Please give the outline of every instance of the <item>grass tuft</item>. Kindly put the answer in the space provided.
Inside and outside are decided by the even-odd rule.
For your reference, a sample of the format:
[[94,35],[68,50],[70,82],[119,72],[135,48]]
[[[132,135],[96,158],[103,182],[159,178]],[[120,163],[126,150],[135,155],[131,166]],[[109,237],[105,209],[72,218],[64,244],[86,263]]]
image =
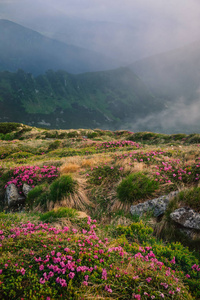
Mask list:
[[123,202],[132,203],[138,200],[145,199],[143,198],[148,197],[152,195],[159,186],[159,183],[154,180],[151,179],[146,175],[140,172],[139,172],[128,175],[124,180],[123,178],[122,182],[118,185],[117,190],[117,195],[120,201]]

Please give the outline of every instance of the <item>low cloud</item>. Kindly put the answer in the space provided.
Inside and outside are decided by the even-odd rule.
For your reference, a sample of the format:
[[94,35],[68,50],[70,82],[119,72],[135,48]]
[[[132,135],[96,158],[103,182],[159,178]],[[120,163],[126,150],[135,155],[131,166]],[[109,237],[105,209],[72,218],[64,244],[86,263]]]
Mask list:
[[159,113],[151,114],[144,118],[140,119],[135,122],[131,124],[126,124],[125,128],[134,132],[146,131],[150,131],[164,133],[189,133],[199,132],[200,125],[200,121],[199,117],[200,113],[200,97],[191,103],[187,103],[184,98],[179,99],[176,103],[172,103],[167,109]]

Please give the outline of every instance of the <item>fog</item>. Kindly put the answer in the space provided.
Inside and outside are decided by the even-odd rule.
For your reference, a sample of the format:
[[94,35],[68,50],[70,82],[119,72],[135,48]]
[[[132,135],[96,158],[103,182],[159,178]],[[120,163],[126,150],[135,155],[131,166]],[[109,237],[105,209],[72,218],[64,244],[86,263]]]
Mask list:
[[171,0],[167,1],[157,0],[87,0],[37,0],[33,1],[27,0],[0,0],[0,18],[8,19],[39,31],[49,36],[63,41],[72,44],[97,51],[108,56],[119,59],[125,63],[130,63],[147,56],[179,47],[199,39],[200,15],[200,3],[196,0]]
[[139,119],[134,122],[128,121],[126,125],[121,128],[122,129],[130,130],[134,132],[147,131],[162,133],[170,134],[175,133],[184,133],[188,134],[193,133],[199,133],[200,123],[199,119],[200,105],[200,92],[199,94],[199,98],[191,104],[186,103],[185,99],[181,98],[175,103],[170,106],[165,110],[158,114],[158,113],[148,115],[144,118]]
[[[119,66],[125,66],[147,57],[183,47],[193,42],[200,42],[200,0],[170,0],[166,1],[160,0],[37,0],[33,1],[27,0],[0,0],[0,18],[9,20],[20,24],[37,31],[51,38],[73,45],[95,51],[115,60],[119,61]],[[183,52],[183,57],[179,60],[172,61],[168,64],[172,56],[166,57],[166,63],[163,55],[162,62],[156,66],[155,74],[163,74],[163,78],[155,77],[149,67],[149,79],[153,75],[154,82],[163,83],[158,93],[165,102],[166,92],[173,89],[178,91],[174,103],[172,95],[167,108],[159,114],[152,114],[136,122],[124,124],[124,128],[135,131],[147,130],[158,131],[167,133],[184,131],[188,132],[199,131],[200,93],[196,85],[200,76],[199,68],[200,54],[200,47],[193,46],[189,51]],[[160,95],[160,90],[165,90],[165,95]],[[176,67],[171,74],[172,67],[177,63]],[[141,74],[141,78],[145,81],[145,74]],[[188,90],[187,98],[183,91]],[[155,95],[157,86],[154,84]],[[176,52],[178,58],[180,52]]]

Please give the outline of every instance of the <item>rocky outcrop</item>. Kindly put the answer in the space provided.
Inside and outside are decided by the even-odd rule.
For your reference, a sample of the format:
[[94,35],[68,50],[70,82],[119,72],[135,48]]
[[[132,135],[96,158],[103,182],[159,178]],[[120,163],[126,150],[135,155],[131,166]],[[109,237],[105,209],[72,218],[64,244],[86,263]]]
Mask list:
[[26,198],[28,194],[32,189],[32,187],[25,183],[24,182],[22,189],[24,195]]
[[167,195],[162,196],[151,200],[149,200],[143,203],[140,203],[136,205],[132,205],[130,209],[131,214],[133,215],[137,215],[141,216],[144,213],[150,211],[152,211],[155,217],[157,217],[163,215],[169,203],[170,199],[174,197],[179,193],[178,191],[174,191]]
[[23,203],[24,203],[25,197],[21,196],[18,191],[17,187],[13,184],[11,184],[7,186],[5,194],[5,204],[8,208],[12,207],[16,207]]
[[200,230],[200,214],[195,212],[195,211],[190,208],[189,208],[184,207],[177,209],[173,212],[170,214],[170,218],[177,223],[183,226],[183,227],[193,229]]

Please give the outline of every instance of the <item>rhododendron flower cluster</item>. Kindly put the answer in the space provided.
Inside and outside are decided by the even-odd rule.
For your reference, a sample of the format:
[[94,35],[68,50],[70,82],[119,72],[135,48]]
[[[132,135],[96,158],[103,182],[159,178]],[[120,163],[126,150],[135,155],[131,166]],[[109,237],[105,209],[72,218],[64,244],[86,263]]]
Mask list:
[[[34,224],[30,222],[26,223],[20,223],[18,226],[12,225],[9,230],[3,229],[3,224],[0,232],[2,241],[2,249],[5,251],[10,244],[12,249],[15,245],[22,245],[19,249],[20,256],[16,264],[12,257],[8,260],[5,256],[0,259],[1,268],[0,273],[0,278],[1,282],[0,289],[5,287],[9,278],[9,272],[13,272],[14,276],[22,276],[26,281],[26,276],[32,274],[36,274],[38,282],[42,289],[48,286],[54,286],[58,293],[62,289],[65,296],[68,292],[68,287],[78,289],[82,287],[98,286],[101,281],[100,287],[101,293],[115,294],[118,289],[126,285],[127,293],[135,299],[143,299],[143,294],[153,300],[157,296],[171,299],[169,295],[173,295],[175,299],[187,299],[181,298],[185,291],[184,287],[175,276],[175,272],[158,260],[152,250],[152,247],[144,247],[140,246],[132,248],[132,252],[127,252],[122,245],[114,246],[109,244],[108,238],[101,239],[96,232],[96,221],[88,217],[86,224],[86,229],[70,228],[66,226],[62,228],[56,228],[45,223]],[[199,266],[194,264],[192,268],[193,272],[199,271]],[[46,299],[52,295],[46,293]],[[59,294],[56,299],[61,299]],[[175,262],[175,256],[172,261]],[[143,285],[139,284],[143,281]]]
[[13,184],[20,188],[22,187],[23,183],[27,183],[33,187],[40,182],[48,180],[49,182],[57,177],[58,177],[59,168],[58,168],[54,166],[48,166],[44,165],[43,167],[35,166],[25,166],[17,167],[11,170],[13,174],[13,175],[10,180],[6,183],[5,188],[10,184],[14,183]]
[[98,149],[108,149],[115,148],[113,149],[118,148],[129,147],[133,147],[140,148],[140,145],[138,143],[131,141],[113,141],[109,142],[104,142],[97,145],[95,149],[97,150]]

